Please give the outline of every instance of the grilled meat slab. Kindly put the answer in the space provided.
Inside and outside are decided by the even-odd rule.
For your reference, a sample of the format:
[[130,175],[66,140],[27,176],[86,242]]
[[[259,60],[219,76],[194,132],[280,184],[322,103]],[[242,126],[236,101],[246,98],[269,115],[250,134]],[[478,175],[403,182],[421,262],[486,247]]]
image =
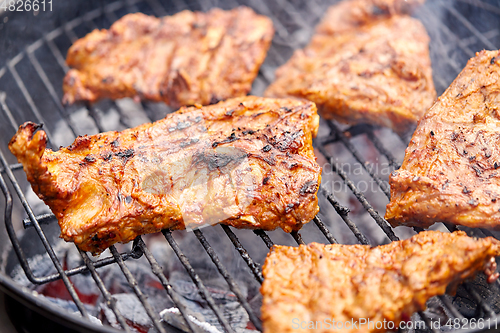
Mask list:
[[391,200],[387,207],[385,217],[393,226],[402,225],[426,227],[436,222],[447,222],[471,227],[500,228],[500,180],[499,176],[500,158],[500,139],[498,129],[500,125],[500,51],[483,51],[470,59],[465,68],[422,119],[417,128],[407,149],[402,167],[390,176]]
[[[463,232],[445,233],[434,231],[426,231],[418,234],[409,239],[371,248],[365,245],[326,245],[314,243],[297,247],[275,246],[267,257],[263,270],[265,279],[261,289],[263,296],[262,315],[264,332],[282,333],[311,331],[310,322],[316,328],[315,332],[331,332],[334,328],[332,320],[345,326],[345,322],[356,322],[357,326],[348,332],[365,332],[386,331],[374,328],[374,323],[386,321],[394,322],[396,329],[399,322],[409,320],[413,312],[424,309],[426,301],[432,296],[444,294],[446,290],[453,291],[460,282],[475,275],[477,271],[484,270],[488,277],[488,281],[492,282],[497,278],[495,256],[500,255],[500,241],[493,238],[476,239],[469,237]],[[366,323],[369,318],[371,322],[370,327]],[[366,325],[360,325],[364,319]]]
[[293,96],[315,101],[323,117],[351,124],[368,123],[389,127],[399,134],[403,134],[411,128],[432,104],[436,97],[432,76],[428,46],[429,38],[422,24],[417,20],[399,13],[416,1],[361,0],[343,1],[329,9],[326,15],[317,28],[311,42],[305,49],[296,51],[290,60],[276,71],[276,81],[266,90],[266,96]]
[[8,147],[22,164],[35,193],[52,209],[60,224],[62,239],[75,242],[82,250],[98,253],[117,242],[127,242],[142,234],[156,232],[166,228],[176,229],[195,228],[219,222],[239,228],[259,228],[270,230],[280,227],[288,232],[299,229],[318,213],[317,192],[320,183],[321,167],[316,163],[311,140],[317,133],[319,118],[314,104],[306,101],[252,97],[241,97],[205,107],[185,107],[161,120],[118,132],[110,132],[89,136],[78,137],[72,145],[54,152],[46,147],[46,135],[44,131],[35,132],[39,126],[29,122],[21,126]]
[[170,16],[159,18],[137,13],[127,15],[115,22],[109,30],[95,30],[76,42],[68,51],[67,64],[72,68],[65,77],[63,87],[64,93],[63,102],[71,104],[77,101],[87,101],[92,102],[104,98],[116,99],[126,97],[135,97],[143,100],[162,101],[174,107],[198,104],[207,105],[229,98],[243,96],[248,93],[269,48],[274,31],[271,20],[254,12],[245,6],[228,11],[213,9],[206,13],[186,11]]

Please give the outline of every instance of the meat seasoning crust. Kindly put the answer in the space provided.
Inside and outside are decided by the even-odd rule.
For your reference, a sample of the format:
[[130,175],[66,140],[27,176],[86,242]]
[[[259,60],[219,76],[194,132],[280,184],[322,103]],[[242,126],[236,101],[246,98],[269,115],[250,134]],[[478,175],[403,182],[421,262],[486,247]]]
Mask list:
[[[427,231],[417,234],[410,239],[372,248],[365,245],[326,245],[314,243],[297,247],[275,246],[269,254],[263,268],[264,280],[261,289],[263,295],[262,316],[264,333],[311,332],[311,322],[316,332],[347,331],[346,326],[339,328],[341,324],[356,322],[358,327],[351,327],[348,332],[377,332],[385,329],[376,329],[373,323],[393,320],[396,328],[400,321],[408,321],[413,312],[424,309],[426,301],[433,296],[443,294],[448,290],[453,292],[458,284],[465,279],[473,277],[477,271],[483,270],[491,283],[497,278],[495,256],[500,256],[500,242],[492,237],[477,239],[469,237],[463,232],[445,233],[434,231]],[[371,320],[371,325],[360,325],[360,319]],[[332,325],[332,320],[339,324],[335,330]]]
[[308,99],[316,103],[322,116],[351,124],[364,123],[374,124],[389,127],[401,135],[414,126],[432,104],[436,97],[432,76],[428,45],[429,38],[423,25],[417,20],[399,13],[409,10],[411,5],[421,1],[385,0],[352,0],[342,2],[330,8],[316,30],[311,42],[305,49],[296,51],[290,60],[276,71],[276,81],[266,90],[266,95],[275,97],[292,96]]
[[500,139],[498,131],[500,121],[500,51],[482,51],[469,61],[464,69],[423,118],[419,124],[406,151],[402,167],[390,176],[391,200],[387,207],[385,218],[394,226],[401,225],[427,227],[436,222],[446,222],[473,227],[481,227],[498,229],[500,225],[500,150]]
[[229,11],[213,9],[206,13],[186,11],[170,16],[158,18],[140,13],[128,14],[114,23],[109,30],[95,30],[83,38],[76,41],[68,52],[66,63],[72,68],[65,77],[63,87],[64,93],[63,102],[71,104],[77,101],[87,101],[92,102],[105,98],[117,99],[127,97],[135,97],[143,100],[162,101],[174,107],[198,104],[212,104],[228,98],[244,96],[248,93],[269,48],[274,31],[271,20],[254,12],[247,7],[239,7]]
[[75,242],[82,250],[99,253],[116,242],[127,242],[142,234],[156,232],[166,228],[184,229],[188,221],[191,228],[220,222],[234,227],[271,230],[279,227],[288,232],[299,229],[318,213],[317,192],[320,183],[321,168],[316,162],[312,146],[312,138],[316,136],[319,122],[315,104],[305,101],[243,97],[205,107],[185,107],[161,120],[118,132],[110,132],[89,136],[78,137],[72,145],[54,152],[46,147],[46,135],[44,131],[36,131],[38,126],[30,122],[22,124],[8,146],[22,164],[35,193],[51,208],[60,223],[62,239]]

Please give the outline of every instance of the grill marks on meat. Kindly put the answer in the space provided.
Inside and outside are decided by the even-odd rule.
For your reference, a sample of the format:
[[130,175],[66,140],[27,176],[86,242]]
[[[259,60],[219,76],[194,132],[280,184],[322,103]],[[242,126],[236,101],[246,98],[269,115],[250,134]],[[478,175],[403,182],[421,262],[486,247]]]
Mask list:
[[447,222],[471,227],[500,228],[500,180],[499,176],[500,156],[499,148],[500,138],[498,131],[500,124],[500,51],[484,51],[479,53],[467,63],[466,67],[422,119],[417,128],[407,149],[402,167],[390,176],[391,194],[391,201],[387,207],[385,218],[394,226],[401,225],[427,227],[436,222]]
[[61,229],[61,237],[78,245],[84,250],[98,253],[117,242],[127,242],[142,234],[156,232],[166,228],[178,229],[191,228],[219,222],[239,228],[259,228],[270,230],[280,227],[288,232],[299,229],[313,218],[318,211],[317,198],[321,169],[316,162],[312,146],[312,139],[317,133],[319,118],[314,104],[306,101],[244,97],[226,101],[212,106],[183,108],[160,121],[119,132],[109,132],[90,136],[78,137],[72,145],[54,152],[46,148],[46,132],[36,131],[39,126],[28,122],[21,126],[8,147],[22,164],[35,193],[50,207],[58,219]]
[[432,76],[428,46],[429,38],[422,24],[417,20],[401,14],[420,1],[384,0],[350,0],[331,7],[318,27],[310,43],[305,49],[296,51],[290,60],[276,71],[276,80],[266,91],[266,96],[294,96],[314,101],[317,105],[323,117],[353,124],[368,123],[390,127],[400,135],[410,129],[432,104],[436,97]]
[[[414,312],[425,308],[425,302],[431,297],[442,294],[447,290],[453,292],[461,281],[473,277],[476,272],[483,270],[488,276],[488,281],[492,282],[497,278],[495,256],[500,256],[500,242],[492,237],[477,239],[469,237],[463,232],[445,233],[434,231],[426,231],[418,234],[409,239],[371,248],[365,245],[326,245],[314,243],[297,247],[275,246],[268,255],[263,270],[265,280],[261,288],[263,296],[262,315],[264,332],[295,332],[293,318],[306,322],[321,323],[326,319],[344,323],[353,320],[359,322],[360,318],[369,319],[373,322],[394,321],[397,328],[399,322],[408,320]],[[383,331],[367,325],[363,326],[358,325],[352,332],[366,332]],[[315,332],[330,332],[331,328],[318,325]]]
[[241,7],[228,11],[213,9],[206,13],[185,11],[174,15],[160,18],[145,15],[140,13],[128,14],[114,23],[109,30],[95,30],[83,38],[75,42],[68,52],[66,63],[72,68],[65,77],[63,87],[64,93],[63,102],[71,104],[78,101],[87,101],[92,102],[105,98],[116,99],[126,97],[137,97],[143,100],[162,101],[174,107],[198,104],[212,104],[228,98],[243,96],[248,93],[269,48],[274,31],[271,20],[255,13],[250,8]]

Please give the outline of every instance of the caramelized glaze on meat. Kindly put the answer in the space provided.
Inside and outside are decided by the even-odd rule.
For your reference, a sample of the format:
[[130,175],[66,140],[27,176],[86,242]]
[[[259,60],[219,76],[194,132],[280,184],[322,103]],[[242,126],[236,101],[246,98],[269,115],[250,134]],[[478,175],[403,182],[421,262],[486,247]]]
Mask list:
[[436,96],[432,76],[428,46],[429,38],[422,24],[418,20],[399,14],[417,1],[382,0],[352,0],[342,2],[330,8],[316,30],[311,42],[305,49],[296,51],[290,60],[276,71],[276,81],[266,90],[266,96],[293,96],[315,101],[323,117],[352,124],[367,123],[389,127],[401,135],[411,128],[432,104]]
[[[493,238],[475,239],[467,236],[464,232],[444,233],[433,231],[425,231],[409,239],[371,248],[365,245],[326,245],[314,243],[297,247],[275,246],[268,255],[263,270],[265,280],[261,288],[263,296],[262,314],[264,333],[307,332],[312,329],[299,329],[296,324],[304,321],[303,328],[311,323],[320,323],[315,332],[331,332],[336,330],[324,325],[333,320],[343,323],[354,321],[358,322],[358,327],[348,332],[366,332],[385,331],[374,327],[373,322],[393,321],[397,329],[398,322],[409,320],[413,312],[424,309],[426,301],[432,296],[444,294],[446,290],[453,291],[459,283],[465,279],[473,277],[477,271],[483,270],[488,276],[488,281],[492,282],[497,278],[495,256],[500,255],[500,241]],[[361,319],[371,320],[372,326],[360,326]]]
[[500,125],[500,51],[483,51],[470,60],[464,69],[423,118],[419,124],[406,151],[402,167],[390,176],[391,200],[387,207],[385,218],[394,226],[401,225],[427,227],[436,222],[446,222],[473,227],[500,228],[500,150],[500,139],[498,129]]
[[64,93],[63,102],[72,104],[77,101],[87,101],[92,102],[104,98],[136,97],[145,100],[162,101],[174,107],[198,104],[211,104],[224,99],[247,95],[260,66],[264,60],[274,32],[271,20],[255,13],[250,8],[240,7],[229,11],[213,9],[206,13],[186,11],[170,16],[158,18],[139,13],[129,14],[115,22],[109,30],[95,30],[83,38],[75,42],[68,52],[67,63],[72,68],[65,77],[63,87]]
[[316,162],[312,146],[312,138],[316,136],[319,120],[314,103],[305,101],[243,97],[221,102],[213,106],[183,108],[161,120],[119,132],[110,132],[89,136],[78,137],[72,145],[54,152],[46,147],[46,136],[44,131],[35,132],[39,126],[29,122],[21,126],[8,147],[22,164],[35,193],[52,209],[60,224],[62,238],[76,243],[81,249],[97,253],[117,242],[127,242],[142,234],[155,232],[167,228],[177,229],[194,228],[219,222],[239,228],[260,228],[268,230],[280,227],[288,232],[299,229],[313,218],[318,211],[317,198],[321,169]]

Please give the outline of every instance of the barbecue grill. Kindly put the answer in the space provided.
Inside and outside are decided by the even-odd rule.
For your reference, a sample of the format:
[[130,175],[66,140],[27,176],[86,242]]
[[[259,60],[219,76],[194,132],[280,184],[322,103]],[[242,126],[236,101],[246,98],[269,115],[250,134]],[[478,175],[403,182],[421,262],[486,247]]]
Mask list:
[[[4,211],[4,221],[0,233],[0,288],[39,318],[48,317],[65,327],[80,331],[115,332],[119,329],[131,332],[135,330],[119,308],[117,298],[107,285],[101,270],[107,267],[118,267],[113,271],[128,284],[131,293],[136,296],[149,323],[157,332],[178,332],[173,323],[161,317],[145,291],[146,286],[130,267],[135,261],[143,260],[159,285],[179,311],[184,330],[196,333],[199,329],[189,315],[191,310],[170,280],[169,273],[162,268],[163,259],[152,248],[150,236],[138,237],[132,244],[112,246],[107,254],[94,258],[78,250],[80,262],[72,266],[57,251],[63,241],[56,238],[59,231],[54,215],[46,212],[31,192],[22,168],[8,150],[7,144],[21,123],[28,120],[43,123],[52,148],[69,144],[79,135],[134,126],[141,122],[160,119],[171,110],[160,104],[104,101],[94,105],[64,107],[61,103],[63,77],[68,68],[64,60],[68,47],[77,39],[96,28],[106,28],[124,14],[138,11],[157,16],[169,15],[185,9],[205,11],[213,7],[228,9],[244,4],[273,20],[276,31],[273,44],[254,84],[252,94],[260,95],[273,78],[275,69],[289,58],[294,50],[305,46],[324,11],[335,1],[313,0],[302,2],[298,0],[268,2],[263,0],[171,0],[120,0],[115,2],[93,1],[51,2],[51,11],[3,12],[0,17],[0,186],[4,197],[0,201],[0,209]],[[239,230],[220,225],[190,232],[162,231],[162,239],[156,234],[155,242],[163,241],[202,297],[201,301],[216,319],[219,327],[228,332],[241,331],[224,314],[214,292],[196,264],[198,257],[190,255],[190,247],[199,246],[207,255],[206,265],[227,283],[227,289],[247,316],[251,329],[261,330],[258,307],[249,300],[242,281],[258,286],[263,280],[260,266],[268,249],[275,243],[291,245],[314,241],[336,243],[357,243],[375,245],[403,238],[422,230],[403,227],[392,229],[382,216],[390,195],[386,176],[400,166],[411,133],[402,139],[388,130],[365,125],[348,127],[334,122],[322,120],[318,137],[314,143],[319,162],[324,166],[323,183],[319,192],[321,212],[301,231],[292,233]],[[436,88],[439,96],[478,50],[500,48],[500,6],[496,0],[429,0],[413,14],[424,23],[431,38],[430,48]],[[462,284],[454,297],[447,295],[433,298],[428,302],[429,310],[412,315],[412,320],[426,322],[426,327],[415,331],[441,331],[430,324],[433,319],[489,318],[492,323],[500,320],[500,284],[486,285],[481,275],[476,280]],[[80,291],[78,276],[94,282],[103,303],[116,319],[114,326],[94,323]],[[78,314],[73,313],[15,280],[12,273],[17,269],[31,286],[45,286],[58,280]],[[42,256],[52,265],[49,273],[41,274],[36,268],[35,256]],[[472,235],[481,237],[495,235],[487,230],[458,227]],[[437,224],[433,228],[450,231],[457,230],[455,226]],[[248,280],[236,278],[236,270],[247,276]],[[229,261],[226,252],[233,252],[239,256]],[[469,326],[469,331],[487,331]],[[200,244],[189,241],[196,238]]]

